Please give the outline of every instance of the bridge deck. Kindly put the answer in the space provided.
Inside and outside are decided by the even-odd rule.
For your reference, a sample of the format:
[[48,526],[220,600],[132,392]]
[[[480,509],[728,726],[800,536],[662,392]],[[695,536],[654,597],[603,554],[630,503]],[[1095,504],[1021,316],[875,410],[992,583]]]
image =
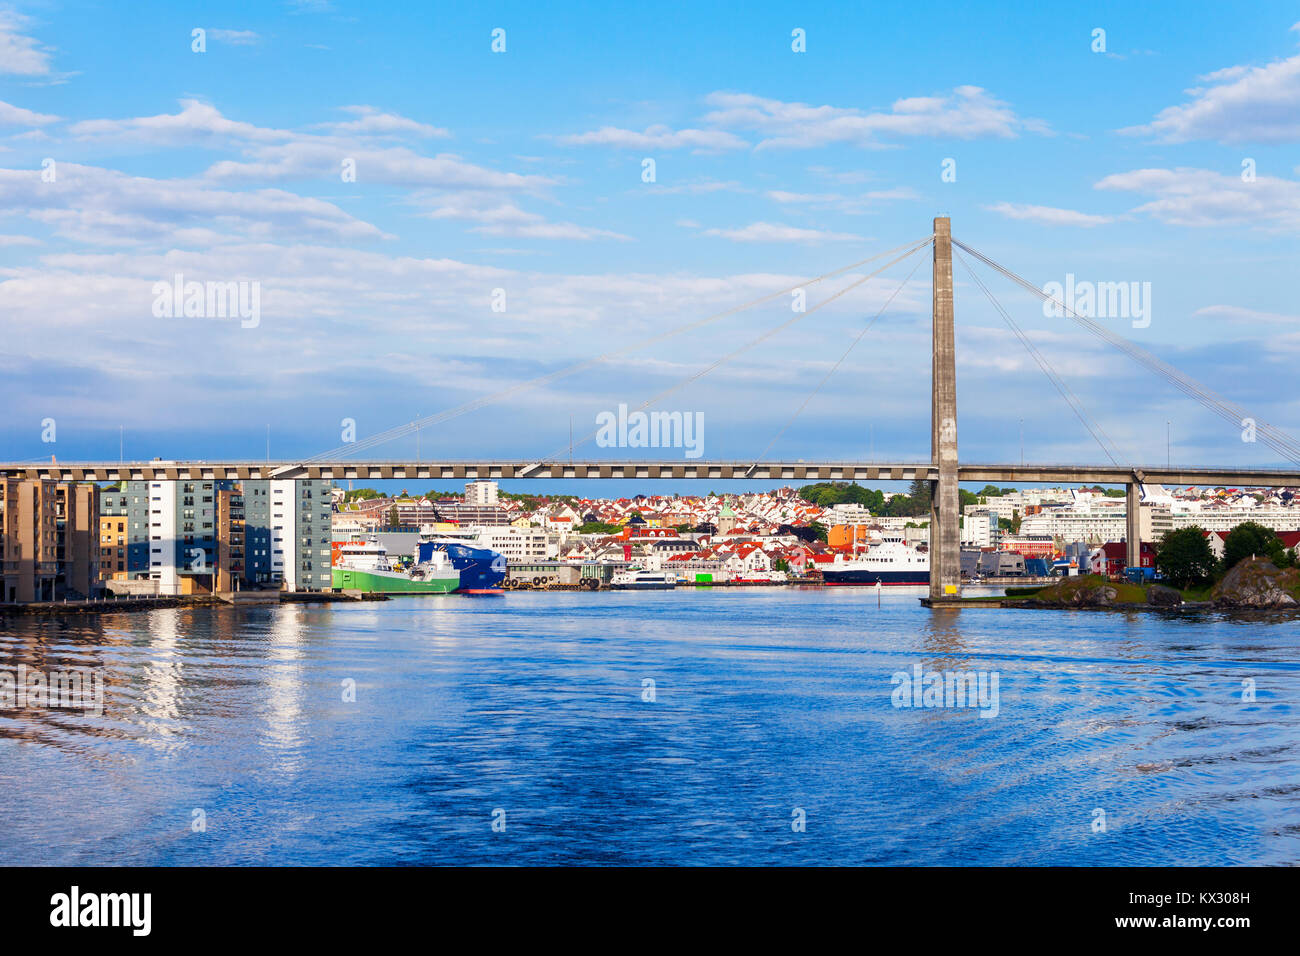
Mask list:
[[[0,476],[64,481],[179,480],[306,478],[341,480],[449,480],[546,478],[551,479],[749,479],[779,482],[936,480],[939,470],[930,462],[793,461],[770,462],[686,460],[558,461],[336,461],[332,462],[156,461],[142,462],[0,462]],[[990,483],[1092,483],[1122,485],[1135,479],[1154,484],[1253,487],[1300,486],[1300,468],[1243,469],[1239,468],[1141,467],[1134,469],[1110,465],[961,464],[958,469],[959,481]]]

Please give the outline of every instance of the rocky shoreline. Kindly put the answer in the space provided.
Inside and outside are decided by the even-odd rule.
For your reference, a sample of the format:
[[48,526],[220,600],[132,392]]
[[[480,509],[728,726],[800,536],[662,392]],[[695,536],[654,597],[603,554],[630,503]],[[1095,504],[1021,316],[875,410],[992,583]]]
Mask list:
[[1256,557],[1239,562],[1210,591],[1205,599],[1193,599],[1177,589],[1156,583],[1144,585],[1112,581],[1097,574],[1063,579],[1057,583],[1030,593],[1020,594],[1013,588],[998,602],[998,606],[1051,609],[1113,609],[1196,610],[1215,609],[1238,610],[1300,610],[1300,568],[1279,569],[1268,559]]

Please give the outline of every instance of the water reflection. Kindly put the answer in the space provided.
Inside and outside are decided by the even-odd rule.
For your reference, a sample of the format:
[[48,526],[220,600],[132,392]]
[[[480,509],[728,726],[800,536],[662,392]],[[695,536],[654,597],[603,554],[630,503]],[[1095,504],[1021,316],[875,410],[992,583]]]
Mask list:
[[297,774],[301,768],[301,749],[304,740],[303,701],[305,693],[303,660],[305,656],[307,610],[303,605],[291,604],[278,606],[272,612],[264,687],[266,727],[262,744],[273,753],[277,772],[285,774]]
[[[0,864],[40,851],[47,862],[348,862],[923,863],[1191,864],[1300,862],[1300,658],[1295,621],[1254,617],[1249,628],[1218,612],[1183,616],[1002,610],[931,613],[911,598],[871,594],[721,590],[712,592],[512,594],[492,601],[436,597],[358,606],[291,605],[0,621],[0,665],[101,667],[109,696],[105,717],[46,711],[0,712]],[[889,677],[919,664],[925,671],[1000,673],[998,715],[984,719],[972,708],[896,708]],[[191,807],[207,807],[210,828],[201,845],[185,838]],[[510,840],[492,839],[490,812],[508,808]],[[798,805],[809,814],[806,838],[792,839],[788,815]],[[1109,832],[1096,839],[1090,825],[1094,808],[1106,810]],[[341,701],[341,679],[357,680],[356,702]]]

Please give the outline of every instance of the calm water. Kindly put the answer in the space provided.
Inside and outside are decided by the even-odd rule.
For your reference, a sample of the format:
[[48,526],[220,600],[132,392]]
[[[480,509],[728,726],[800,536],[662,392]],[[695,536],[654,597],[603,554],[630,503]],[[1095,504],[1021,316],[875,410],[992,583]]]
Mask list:
[[[87,618],[0,620],[0,666],[102,667],[109,690],[103,717],[56,711],[0,711],[0,863],[122,864],[819,863],[864,864],[1300,864],[1300,623],[1273,618],[995,610],[931,613],[910,594],[846,590],[724,590],[413,598],[373,604],[177,610]],[[895,708],[891,675],[917,664],[928,670],[998,671],[999,711],[990,719],[969,708]],[[344,702],[343,681],[355,680],[356,702]],[[1246,678],[1255,680],[1256,700],[1242,701]],[[207,830],[193,832],[194,809],[203,810]],[[791,829],[796,807],[803,810],[806,832]],[[1105,832],[1093,832],[1097,809],[1105,810]],[[504,810],[505,832],[492,830],[497,809]]]

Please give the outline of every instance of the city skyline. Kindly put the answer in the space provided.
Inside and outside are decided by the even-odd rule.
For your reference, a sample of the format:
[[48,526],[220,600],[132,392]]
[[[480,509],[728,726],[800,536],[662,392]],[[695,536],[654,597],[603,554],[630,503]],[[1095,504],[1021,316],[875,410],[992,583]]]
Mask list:
[[[634,34],[594,7],[567,8],[540,20],[509,4],[471,11],[301,3],[196,16],[148,3],[124,14],[83,4],[0,6],[0,304],[6,318],[7,445],[18,459],[256,458],[291,459],[336,447],[349,419],[360,438],[513,386],[924,236],[934,214],[952,214],[955,235],[1037,282],[1149,282],[1146,317],[1107,319],[1108,326],[1284,429],[1295,419],[1286,387],[1299,318],[1287,289],[1300,210],[1293,146],[1300,134],[1300,25],[1282,4],[1265,4],[1252,16],[1168,5],[1076,14],[1063,5],[1027,7],[1000,24],[951,4],[931,4],[926,33],[901,15],[756,6],[745,19],[705,10],[682,28],[668,14]],[[707,459],[812,458],[927,460],[929,283],[924,251],[656,405],[704,415]],[[792,316],[780,300],[421,431],[424,458],[550,455],[623,403],[635,406]],[[1267,466],[1278,458],[1006,284],[989,285],[1132,461],[1152,461],[1168,432],[1176,461]],[[1017,460],[1021,418],[1029,460],[1098,461],[1101,453],[957,264],[956,285],[961,452],[965,460]],[[158,315],[157,286],[184,280],[257,284],[258,321]],[[777,441],[773,439],[890,296],[881,318]],[[410,438],[380,447],[371,457],[410,456]],[[849,281],[809,288],[810,308]],[[579,457],[611,456],[588,441]]]

